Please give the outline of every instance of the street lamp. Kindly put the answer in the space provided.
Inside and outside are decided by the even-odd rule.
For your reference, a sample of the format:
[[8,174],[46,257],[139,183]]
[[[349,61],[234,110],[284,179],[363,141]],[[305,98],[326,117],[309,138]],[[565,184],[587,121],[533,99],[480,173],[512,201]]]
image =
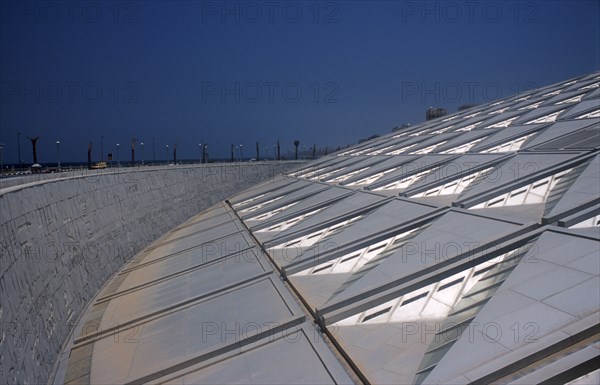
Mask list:
[[18,157],[19,167],[19,171],[21,171],[22,165],[21,153],[20,146],[20,138],[21,132],[17,132],[18,146]]
[[203,144],[199,143],[199,162],[201,165],[202,161],[202,145]]
[[141,164],[144,165],[144,143],[142,142],[140,143],[141,149]]
[[0,177],[4,171],[3,168],[3,154],[4,144],[2,143],[0,143]]
[[169,163],[169,146],[167,143],[166,148],[166,162],[168,166]]
[[60,159],[60,141],[57,140],[56,142],[57,152],[57,160],[58,168],[60,171],[61,166]]
[[157,165],[156,164],[156,160],[155,147],[155,137],[153,137],[152,141],[152,145],[153,161],[153,166]]
[[118,167],[120,167],[120,163],[119,150],[120,145],[118,142],[116,145],[117,159],[117,163]]
[[243,144],[240,144],[240,162],[243,162]]
[[274,156],[273,160],[275,161],[276,159],[276,151],[277,145],[275,144],[273,145],[274,149],[274,153],[273,157]]

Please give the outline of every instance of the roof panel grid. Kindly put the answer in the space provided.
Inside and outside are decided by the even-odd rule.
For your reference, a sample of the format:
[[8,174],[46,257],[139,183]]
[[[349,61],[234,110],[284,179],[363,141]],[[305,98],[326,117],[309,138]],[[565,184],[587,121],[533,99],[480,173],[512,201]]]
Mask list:
[[[600,72],[567,80],[418,124],[343,149],[245,191],[189,219],[139,253],[96,296],[78,326],[81,333],[66,350],[66,382],[291,383],[576,383],[595,374],[600,307],[600,107]],[[113,342],[124,334],[138,339],[136,345]]]

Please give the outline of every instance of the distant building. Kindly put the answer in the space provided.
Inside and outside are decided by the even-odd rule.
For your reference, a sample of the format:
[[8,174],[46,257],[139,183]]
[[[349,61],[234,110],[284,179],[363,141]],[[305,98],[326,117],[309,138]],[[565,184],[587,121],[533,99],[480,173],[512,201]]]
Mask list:
[[446,109],[430,107],[427,111],[426,114],[426,119],[427,121],[441,117],[447,115],[447,113]]

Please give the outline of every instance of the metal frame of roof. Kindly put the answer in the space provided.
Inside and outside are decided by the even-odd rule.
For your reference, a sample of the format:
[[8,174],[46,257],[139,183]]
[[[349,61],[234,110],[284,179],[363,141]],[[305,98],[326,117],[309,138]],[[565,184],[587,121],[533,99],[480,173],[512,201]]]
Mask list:
[[[131,261],[98,294],[81,321],[66,368],[65,383],[398,383],[407,384],[446,383],[596,383],[600,378],[600,156],[600,117],[593,116],[600,107],[600,73],[595,73],[469,109],[388,134],[326,156],[288,174],[245,191],[185,222],[152,244]],[[135,337],[136,344],[116,343],[126,336]],[[460,189],[439,190],[460,183]],[[503,204],[488,203],[501,196]],[[512,146],[501,146],[526,137]],[[495,335],[489,324],[501,331]]]

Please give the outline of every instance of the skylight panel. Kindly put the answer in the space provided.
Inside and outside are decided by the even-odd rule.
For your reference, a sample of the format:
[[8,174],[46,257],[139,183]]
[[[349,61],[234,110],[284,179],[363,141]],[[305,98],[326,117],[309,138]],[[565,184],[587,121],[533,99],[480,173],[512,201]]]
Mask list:
[[[401,322],[410,321],[417,322],[421,319],[425,321],[432,318],[445,319],[454,308],[448,305],[440,307],[439,303],[455,304],[468,293],[477,283],[482,281],[485,277],[484,273],[502,265],[520,250],[514,250],[491,260],[481,263],[437,282],[420,288],[399,297],[373,307],[358,314],[336,322],[337,326],[361,324],[380,324],[390,322]],[[444,333],[456,324],[450,323],[446,325],[440,325]],[[453,335],[457,333],[447,333]]]
[[515,100],[517,102],[526,100],[532,97],[530,96],[532,95],[527,95],[525,96]]
[[364,317],[362,321],[363,323],[375,318],[382,316],[389,312],[392,308],[391,306],[388,306],[383,309],[376,311],[364,316]]
[[450,125],[450,126],[442,128],[431,133],[432,135],[436,134],[440,134],[445,132],[451,129],[455,125]]
[[249,213],[255,211],[272,203],[284,197],[282,196],[278,196],[280,197],[277,197],[254,206],[241,210],[240,213]]
[[538,133],[536,132],[523,136],[507,142],[501,144],[485,150],[480,151],[480,153],[496,153],[516,151],[519,150],[523,143],[528,139]]
[[455,116],[451,116],[446,118],[442,120],[442,122],[446,122],[450,121],[459,117],[458,115],[453,115]]
[[508,126],[515,120],[520,117],[518,116],[511,118],[489,126],[486,128],[504,128]]
[[396,139],[401,137],[407,134],[409,132],[403,131],[405,132],[402,132],[396,135],[392,136],[393,139]]
[[295,205],[300,202],[294,202],[289,204],[271,211],[249,219],[256,220],[265,220],[272,217],[277,214],[286,210],[291,207]]
[[555,105],[557,105],[569,103],[573,103],[580,102],[582,99],[584,95],[585,94],[581,94],[574,97],[555,103]]
[[[341,222],[328,228],[320,230],[273,247],[276,249],[295,247],[309,247],[313,245],[327,237],[340,231],[345,227],[356,221],[357,221],[363,217],[363,215],[359,215]],[[296,218],[291,220],[271,227],[263,230],[259,230],[259,232],[272,231],[283,231],[307,217],[315,214],[324,209],[319,209],[304,215],[300,219],[295,221],[292,225],[288,225],[288,222],[295,220]]]
[[471,131],[473,129],[482,123],[481,121],[470,125],[456,130],[456,131],[465,132]]
[[381,154],[387,150],[393,147],[395,145],[389,145],[391,146],[387,146],[378,150],[373,151],[367,154],[368,155],[377,155]]
[[591,112],[584,114],[580,116],[576,117],[576,119],[592,118],[596,118],[600,117],[600,109],[598,109]]
[[538,108],[537,107],[545,101],[543,100],[536,103],[533,103],[520,108],[517,110],[525,110]]
[[400,154],[417,145],[417,143],[411,145],[403,147],[399,149],[386,153],[386,155],[396,155]]
[[474,117],[480,114],[482,112],[480,111],[473,113],[463,117],[464,120],[466,120]]
[[502,113],[509,109],[509,107],[504,107],[506,108],[503,108],[490,112],[489,115],[494,115]]
[[276,224],[269,227],[265,229],[258,230],[257,232],[273,232],[277,231],[278,232],[286,230],[291,227],[305,219],[311,216],[316,214],[325,208],[319,208],[321,209],[314,210],[304,214],[299,215],[295,217]]
[[562,90],[563,89],[558,89],[560,90],[553,91],[546,94],[542,95],[542,97],[546,97],[553,96],[560,94],[560,93]]
[[327,180],[327,182],[332,183],[339,183],[344,181],[352,177],[353,176],[358,174],[368,169],[370,167],[366,167],[361,169],[342,175],[337,177],[330,180]]
[[257,196],[243,201],[235,204],[233,205],[234,209],[236,207],[242,206],[255,200],[265,196],[266,195],[268,195],[265,193]]
[[468,151],[474,146],[485,139],[485,137],[483,137],[461,145],[454,148],[450,149],[440,152],[442,154],[449,154],[464,153]]
[[372,184],[383,176],[396,170],[398,168],[396,167],[373,175],[371,176],[366,177],[355,182],[350,183],[346,186],[368,185]]
[[[299,178],[307,178],[307,179],[318,173],[323,171],[334,166],[331,166],[322,168],[319,167],[311,171],[309,171],[299,175],[293,175]],[[340,168],[335,169],[335,170],[339,170]]]
[[376,147],[368,147],[368,148],[358,151],[357,151],[350,155],[355,156],[361,155],[374,149]]
[[393,252],[406,243],[406,239],[412,234],[420,230],[423,226],[401,233],[357,250],[348,253],[344,255],[318,265],[295,274],[294,275],[334,274],[351,273],[355,273],[368,263],[375,260],[376,257]]
[[442,141],[442,142],[432,145],[428,147],[411,152],[410,154],[427,154],[431,152],[440,146],[447,142],[448,141]]
[[580,88],[579,89],[579,90],[592,89],[600,87],[600,82],[596,82],[596,83],[591,84],[587,86]]
[[358,150],[356,149],[351,149],[349,150],[348,150],[338,154],[338,156],[344,156],[352,154],[354,152]]
[[342,171],[348,167],[342,167],[325,173],[314,177],[313,179],[325,180],[329,176]]
[[562,177],[573,169],[569,169],[558,173],[554,175],[534,182],[530,184],[516,189],[512,191],[493,198],[485,202],[480,203],[472,207],[472,209],[476,209],[492,207],[501,207],[544,203],[547,199],[550,192]]
[[595,217],[589,218],[573,225],[568,228],[583,228],[596,227],[600,227],[600,215],[596,215]]
[[413,197],[428,197],[444,195],[448,195],[459,194],[470,184],[477,178],[493,169],[491,167],[480,171],[472,173],[455,180],[449,182],[441,186],[437,186],[426,191],[410,196]]
[[390,190],[397,189],[403,189],[408,187],[422,177],[427,174],[440,167],[436,167],[431,169],[420,172],[393,182],[381,187],[374,189],[374,191]]
[[555,112],[541,117],[525,123],[525,124],[546,123],[555,122],[559,114],[563,112],[563,109],[559,111]]

